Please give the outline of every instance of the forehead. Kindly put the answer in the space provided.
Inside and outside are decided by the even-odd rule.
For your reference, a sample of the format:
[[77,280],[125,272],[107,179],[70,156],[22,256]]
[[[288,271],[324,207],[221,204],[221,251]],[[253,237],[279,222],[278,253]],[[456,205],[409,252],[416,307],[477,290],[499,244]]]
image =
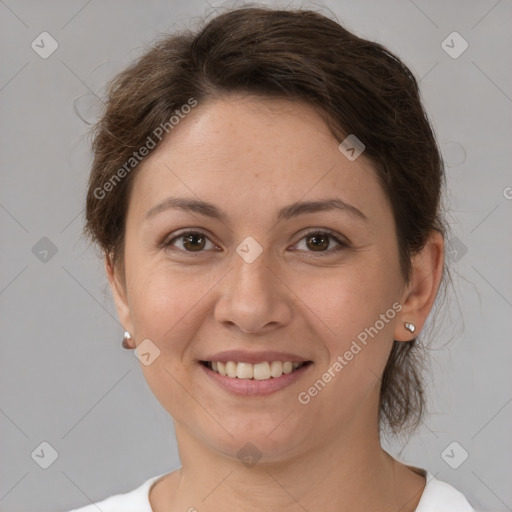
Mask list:
[[240,211],[261,207],[278,206],[295,202],[303,198],[311,200],[321,197],[337,195],[361,209],[364,202],[361,191],[372,200],[371,208],[385,207],[385,200],[372,167],[363,156],[351,162],[338,150],[339,143],[317,110],[307,103],[280,99],[265,99],[235,96],[200,104],[177,125],[157,149],[143,161],[135,178],[134,188],[137,192],[133,198],[140,215],[169,195],[184,195],[216,203],[238,205]]
[[[202,163],[202,159],[237,161],[243,161],[246,169],[251,167],[251,158],[257,157],[260,165],[263,161],[274,162],[274,166],[284,159],[288,167],[299,168],[298,162],[318,161],[320,152],[324,152],[327,146],[336,145],[336,141],[318,111],[305,102],[282,99],[266,99],[235,95],[201,104],[175,128],[159,149],[160,154],[174,147],[181,155],[188,150],[194,158],[199,158],[198,164]],[[312,144],[316,145],[321,141],[323,146],[317,151],[312,151]]]

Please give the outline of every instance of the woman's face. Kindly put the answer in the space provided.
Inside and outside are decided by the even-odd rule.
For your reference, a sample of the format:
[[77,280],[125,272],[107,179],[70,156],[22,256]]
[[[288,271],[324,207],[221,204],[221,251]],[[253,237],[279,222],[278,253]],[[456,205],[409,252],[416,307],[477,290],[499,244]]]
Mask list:
[[[252,450],[266,458],[283,459],[335,440],[346,429],[358,429],[363,435],[376,429],[380,379],[397,329],[402,329],[398,312],[403,292],[396,234],[390,204],[364,154],[351,162],[338,148],[339,144],[315,110],[306,104],[284,100],[265,100],[236,96],[199,105],[173,129],[168,138],[141,165],[133,184],[126,224],[125,253],[126,290],[115,291],[116,304],[124,327],[141,347],[141,367],[152,392],[176,421],[177,427],[208,447],[234,457]],[[258,380],[224,376],[205,367],[200,361],[242,362],[246,365],[228,365],[241,376],[257,374]],[[211,207],[174,208],[168,198],[210,203]],[[275,362],[310,362],[280,377],[268,377],[271,369],[277,375],[290,369]],[[306,208],[301,203],[335,201],[339,207]]]

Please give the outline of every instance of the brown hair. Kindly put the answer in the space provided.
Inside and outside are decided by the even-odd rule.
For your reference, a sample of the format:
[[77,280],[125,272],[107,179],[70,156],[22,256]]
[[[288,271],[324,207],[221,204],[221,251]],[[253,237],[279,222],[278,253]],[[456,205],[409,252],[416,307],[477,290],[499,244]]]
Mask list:
[[[133,170],[126,167],[126,162],[154,136],[157,126],[169,126],[169,119],[192,98],[199,103],[234,92],[266,97],[278,97],[307,102],[315,106],[339,141],[353,133],[365,144],[364,155],[372,164],[391,205],[396,225],[402,274],[407,283],[411,270],[411,256],[423,248],[431,231],[436,230],[445,235],[445,227],[440,212],[441,192],[444,180],[444,168],[431,126],[422,105],[417,82],[408,68],[382,45],[358,37],[324,15],[310,10],[279,10],[258,6],[228,10],[210,21],[196,31],[183,31],[161,39],[110,83],[103,115],[94,128],[93,152],[94,156],[86,201],[86,225],[83,231],[96,241],[124,278],[123,251],[125,221],[132,183],[138,166],[133,163]],[[394,342],[382,379],[379,412],[379,425],[386,423],[395,434],[420,425],[425,404],[421,375],[423,357],[417,352],[416,339],[409,342]]]

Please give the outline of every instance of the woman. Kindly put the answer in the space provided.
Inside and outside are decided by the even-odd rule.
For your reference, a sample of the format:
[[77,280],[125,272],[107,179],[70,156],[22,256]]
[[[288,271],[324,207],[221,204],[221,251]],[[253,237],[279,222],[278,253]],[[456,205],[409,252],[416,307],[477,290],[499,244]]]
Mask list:
[[182,468],[150,479],[132,491],[77,510],[156,512],[238,510],[448,512],[473,510],[462,494],[426,471],[397,461],[381,448],[380,435],[385,429],[395,433],[411,431],[420,423],[424,410],[418,338],[444,279],[444,224],[439,207],[444,176],[440,153],[419,96],[416,80],[400,60],[378,44],[356,37],[335,22],[313,11],[248,8],[227,11],[194,33],[186,32],[164,38],[111,83],[105,112],[96,129],[93,147],[95,156],[88,189],[86,231],[105,253],[105,266],[121,322],[127,331],[122,346],[135,350],[148,385],[174,421]]

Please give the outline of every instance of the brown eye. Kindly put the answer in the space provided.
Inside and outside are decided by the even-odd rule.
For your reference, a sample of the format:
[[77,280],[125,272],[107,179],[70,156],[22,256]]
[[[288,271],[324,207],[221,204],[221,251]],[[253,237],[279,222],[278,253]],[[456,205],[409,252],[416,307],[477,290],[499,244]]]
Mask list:
[[[317,230],[315,231],[311,231],[304,236],[299,242],[298,246],[300,246],[303,240],[305,241],[305,249],[299,248],[307,253],[317,253],[318,256],[329,256],[336,252],[349,247],[349,243],[343,240],[329,231]],[[335,246],[330,248],[333,240],[335,242]]]
[[309,235],[305,238],[309,241],[305,243],[308,247],[314,251],[320,250],[321,251],[327,249],[329,245],[329,236],[324,234],[318,233],[320,234]]
[[[168,248],[175,248],[183,252],[194,253],[198,253],[205,252],[204,249],[212,248],[215,246],[203,232],[184,232],[183,233],[173,238],[168,242],[163,245]],[[212,247],[207,247],[208,242]]]
[[183,237],[183,245],[187,250],[196,251],[203,249],[205,245],[205,238],[203,234],[197,233],[191,233]]

